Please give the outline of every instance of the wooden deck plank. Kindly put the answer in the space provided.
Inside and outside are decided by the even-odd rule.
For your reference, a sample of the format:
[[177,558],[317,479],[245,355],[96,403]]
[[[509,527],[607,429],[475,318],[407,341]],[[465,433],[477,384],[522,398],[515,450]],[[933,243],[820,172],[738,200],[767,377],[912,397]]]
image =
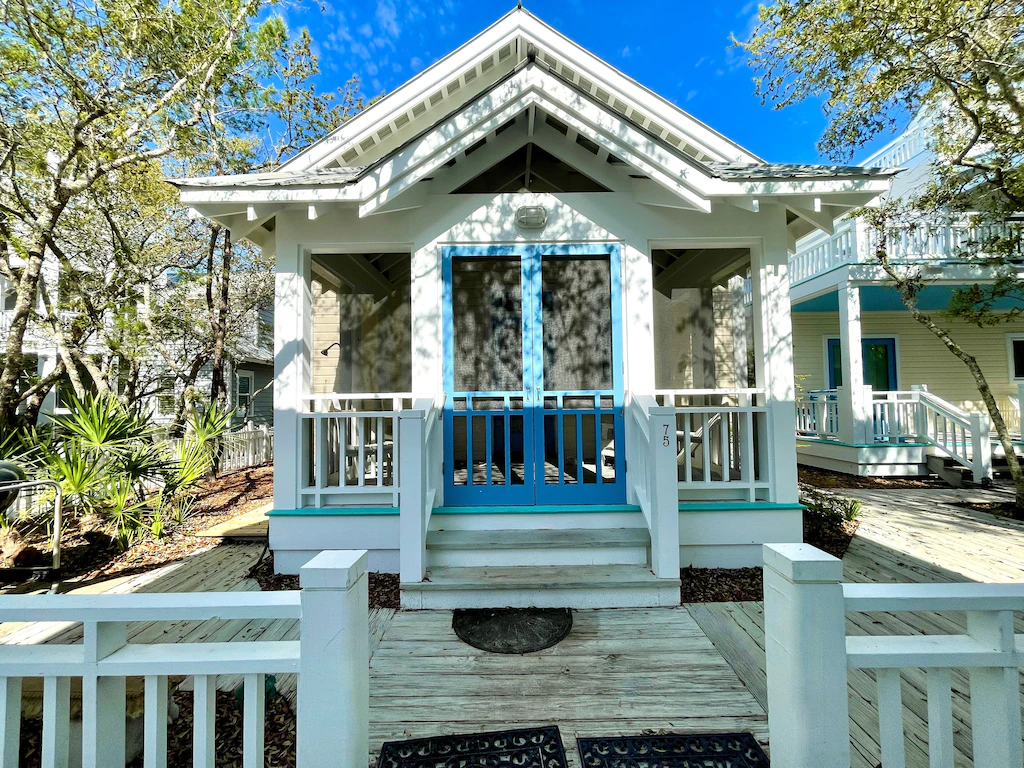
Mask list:
[[273,509],[274,504],[270,503],[259,508],[239,515],[231,519],[214,525],[209,528],[196,532],[196,537],[215,538],[222,538],[234,540],[266,540],[269,532],[269,521],[267,513]]
[[[574,630],[560,644],[534,655],[512,656],[485,654],[459,642],[451,627],[451,612],[405,612],[395,615],[371,661],[371,750],[375,755],[384,741],[552,724],[560,727],[571,765],[579,768],[574,739],[585,736],[634,734],[648,731],[683,732],[749,731],[766,744],[767,729],[765,712],[684,609],[615,609],[574,612]],[[402,695],[416,690],[416,697]]]
[[[920,582],[1024,582],[1024,524],[956,506],[951,503],[970,496],[988,501],[1006,500],[1006,494],[998,491],[970,492],[930,489],[905,491],[849,491],[843,493],[861,500],[863,509],[858,531],[844,559],[844,578],[849,582],[873,583]],[[691,614],[756,698],[767,707],[762,603],[713,603],[687,606]],[[877,690],[873,671],[851,670],[849,677],[852,764],[858,768],[877,768],[880,759]],[[849,614],[846,629],[849,635],[921,634],[953,634],[965,632],[965,617],[962,613]],[[923,670],[907,669],[901,675],[908,767],[928,767],[926,677]],[[967,674],[955,669],[952,674],[955,766],[969,768],[973,765]],[[1024,618],[1015,620],[1017,632],[1024,632]]]

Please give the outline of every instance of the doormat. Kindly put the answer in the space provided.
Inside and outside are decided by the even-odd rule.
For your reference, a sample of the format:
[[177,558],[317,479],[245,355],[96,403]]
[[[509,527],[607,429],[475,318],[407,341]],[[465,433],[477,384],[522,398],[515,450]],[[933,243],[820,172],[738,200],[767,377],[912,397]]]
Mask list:
[[536,652],[553,646],[569,635],[573,622],[571,609],[506,608],[502,609],[467,609],[455,611],[453,617],[453,630],[461,640],[471,646],[490,653],[507,654],[523,654]]
[[769,759],[750,733],[729,733],[731,734],[665,735],[577,739],[583,768],[709,768],[769,768]]
[[567,768],[566,756],[558,727],[550,726],[541,728],[512,730],[464,735],[445,736],[397,742],[387,742],[383,746],[377,768]]

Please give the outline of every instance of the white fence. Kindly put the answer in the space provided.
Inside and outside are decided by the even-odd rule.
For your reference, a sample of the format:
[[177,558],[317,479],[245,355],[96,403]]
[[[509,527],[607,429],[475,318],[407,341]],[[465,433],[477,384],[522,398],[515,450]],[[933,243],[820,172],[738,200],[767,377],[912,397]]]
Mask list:
[[809,392],[807,399],[796,400],[796,427],[798,435],[823,439],[837,439],[839,434],[839,405],[837,397],[837,391],[833,389]]
[[[934,768],[953,768],[955,755],[951,690],[951,670],[965,670],[968,677],[974,767],[1005,768],[1022,765],[1021,716],[1019,668],[1024,666],[1024,635],[1014,635],[1014,611],[1024,611],[1024,584],[842,584],[843,562],[805,544],[777,544],[764,546],[765,629],[772,764],[775,768],[849,768],[851,756],[847,680],[848,669],[874,670],[877,681],[881,763],[886,768],[906,768],[906,751],[900,669],[924,669],[927,675],[926,702],[907,705],[927,713],[929,764]],[[932,611],[967,612],[967,632],[959,635],[846,636],[846,613],[900,613]]]
[[224,435],[221,442],[220,472],[230,472],[260,465],[273,461],[273,429],[265,425],[257,427],[250,427]]
[[[320,768],[327,765],[366,766],[368,761],[368,585],[365,552],[324,551],[302,567],[300,592],[9,596],[0,597],[0,621],[81,622],[84,626],[84,642],[70,645],[0,645],[0,766],[11,768],[18,766],[23,678],[43,679],[42,768],[67,767],[71,748],[71,680],[80,678],[82,694],[81,739],[82,765],[86,768],[122,768],[126,761],[126,678],[144,678],[144,765],[148,768],[167,767],[168,677],[193,676],[194,687],[193,765],[197,768],[214,767],[216,681],[218,674],[243,677],[243,767],[264,766],[264,675],[298,674],[297,768]],[[140,644],[129,642],[131,625],[138,623],[212,620],[299,620],[299,641],[207,642]]]
[[397,438],[399,434],[399,416],[411,403],[412,393],[356,393],[307,396],[305,400],[307,409],[300,417],[307,446],[305,457],[303,495],[320,507],[371,494],[390,495],[392,506],[399,506],[398,468],[400,459]]

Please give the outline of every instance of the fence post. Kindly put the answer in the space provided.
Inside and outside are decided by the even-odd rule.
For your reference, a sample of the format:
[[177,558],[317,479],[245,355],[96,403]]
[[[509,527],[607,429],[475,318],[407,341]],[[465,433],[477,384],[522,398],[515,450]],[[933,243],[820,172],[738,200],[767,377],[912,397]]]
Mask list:
[[[97,674],[96,667],[92,666],[82,679],[82,768],[102,768],[124,764],[126,735],[126,679],[122,677],[102,677]],[[104,622],[85,622],[83,626],[84,633],[83,646],[85,660],[94,665],[124,647],[127,642],[127,625],[122,623]]]
[[329,765],[341,768],[365,768],[368,762],[369,688],[368,596],[367,551],[328,551],[321,552],[300,569],[301,607],[300,661],[297,698],[297,768],[318,768]]
[[772,768],[849,768],[851,758],[849,740],[847,669],[844,598],[841,582],[843,569],[841,561],[807,544],[765,544],[763,548],[764,568],[764,609],[769,720]]
[[[652,519],[651,566],[653,573],[659,578],[678,579],[680,572],[679,547],[679,496],[675,407],[650,407],[650,448],[652,455],[648,457],[648,490],[650,498]],[[689,445],[684,443],[683,450],[689,450]]]
[[979,483],[991,480],[992,475],[991,442],[990,434],[991,432],[990,419],[987,413],[970,413],[969,417],[971,429],[972,462],[973,478],[974,482]]
[[413,583],[422,582],[425,574],[426,561],[424,521],[425,517],[424,503],[426,482],[425,421],[425,410],[409,410],[399,413],[399,489],[400,525],[399,535],[400,581]]

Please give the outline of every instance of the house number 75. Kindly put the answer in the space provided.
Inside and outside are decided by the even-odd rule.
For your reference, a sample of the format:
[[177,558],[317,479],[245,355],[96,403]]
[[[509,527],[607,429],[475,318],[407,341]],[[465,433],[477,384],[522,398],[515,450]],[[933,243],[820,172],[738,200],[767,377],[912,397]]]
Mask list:
[[664,428],[663,445],[667,447],[670,445],[669,430],[669,425],[665,424]]

